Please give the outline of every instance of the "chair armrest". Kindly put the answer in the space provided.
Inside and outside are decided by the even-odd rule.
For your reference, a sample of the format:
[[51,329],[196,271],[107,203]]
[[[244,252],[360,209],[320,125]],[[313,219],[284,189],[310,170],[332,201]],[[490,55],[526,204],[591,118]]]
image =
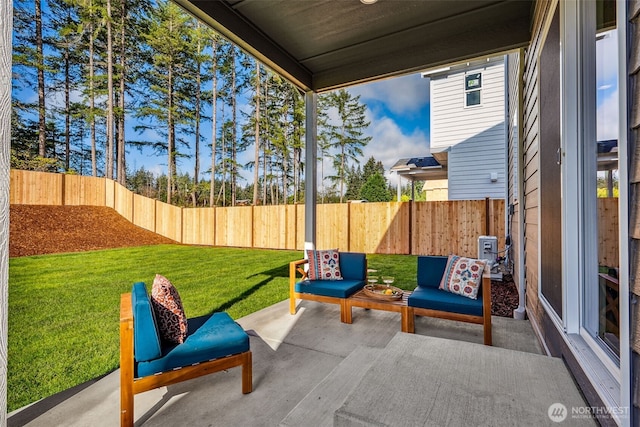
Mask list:
[[309,263],[308,259],[303,259],[299,260],[290,262],[290,292],[293,293],[295,286],[296,281],[297,282],[297,274],[298,272],[301,276],[300,280],[304,280],[308,277],[308,273],[304,270],[303,265]]
[[491,322],[492,310],[491,281],[491,272],[489,268],[485,268],[482,279],[483,311],[484,339],[484,345],[492,345],[492,329]]
[[289,282],[290,292],[289,296],[290,302],[290,314],[296,314],[295,290],[295,286],[297,279],[297,273],[300,273],[302,279],[307,279],[307,272],[301,266],[308,263],[308,259],[299,260],[290,262],[290,278]]
[[134,375],[134,339],[132,302],[131,293],[121,294],[120,307],[120,382],[121,412],[120,417],[122,426],[126,426],[133,425],[134,412],[133,411],[133,399],[134,393],[133,389]]
[[131,297],[131,293],[121,294],[120,307],[120,323],[126,322],[133,321],[132,306]]
[[485,268],[482,278],[482,286],[483,308],[483,314],[486,319],[490,322],[491,316],[492,299],[491,290],[491,273],[489,269]]
[[483,303],[484,307],[489,309],[489,314],[491,307],[491,272],[485,267],[482,278],[482,291]]

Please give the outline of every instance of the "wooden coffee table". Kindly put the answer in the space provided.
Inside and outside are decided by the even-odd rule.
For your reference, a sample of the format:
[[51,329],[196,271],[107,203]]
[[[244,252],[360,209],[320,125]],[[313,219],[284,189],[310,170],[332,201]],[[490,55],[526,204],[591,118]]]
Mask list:
[[392,300],[384,300],[371,297],[366,294],[364,290],[360,290],[350,297],[346,299],[346,310],[343,322],[350,324],[352,323],[352,307],[358,307],[368,309],[378,310],[401,313],[401,328],[402,332],[409,332],[407,299],[411,292],[409,291],[403,291],[402,299]]

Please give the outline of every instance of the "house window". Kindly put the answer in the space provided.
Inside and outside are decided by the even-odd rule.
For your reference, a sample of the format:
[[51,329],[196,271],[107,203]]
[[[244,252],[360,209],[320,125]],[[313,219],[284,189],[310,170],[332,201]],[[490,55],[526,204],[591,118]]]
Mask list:
[[593,233],[588,238],[595,243],[586,247],[585,260],[586,278],[584,308],[584,329],[600,344],[609,349],[619,357],[620,351],[620,311],[618,279],[619,275],[619,205],[618,124],[619,120],[617,66],[616,56],[618,43],[617,30],[598,31],[594,37],[595,43],[595,64],[587,64],[594,68],[591,72],[595,77],[593,92],[595,93],[595,108],[589,110],[587,119],[595,123],[595,136],[582,142],[583,169],[584,173],[583,180],[585,191],[583,209],[587,233]]
[[481,105],[481,97],[482,77],[482,73],[473,73],[465,75],[465,107]]

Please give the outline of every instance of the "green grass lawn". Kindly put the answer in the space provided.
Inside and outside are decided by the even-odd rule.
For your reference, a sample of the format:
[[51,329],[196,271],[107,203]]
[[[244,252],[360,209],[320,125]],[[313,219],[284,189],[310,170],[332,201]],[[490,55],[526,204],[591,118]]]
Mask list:
[[[265,250],[166,245],[78,253],[14,258],[10,260],[9,279],[9,325],[8,410],[12,411],[40,399],[110,372],[118,367],[119,347],[119,299],[121,293],[129,292],[133,281],[144,281],[150,289],[155,273],[164,274],[178,289],[188,318],[225,310],[236,319],[288,298],[288,262],[302,257],[302,251]],[[391,275],[396,277],[395,286],[411,290],[415,285],[415,256],[391,255],[368,255],[369,267],[377,269],[379,275]]]

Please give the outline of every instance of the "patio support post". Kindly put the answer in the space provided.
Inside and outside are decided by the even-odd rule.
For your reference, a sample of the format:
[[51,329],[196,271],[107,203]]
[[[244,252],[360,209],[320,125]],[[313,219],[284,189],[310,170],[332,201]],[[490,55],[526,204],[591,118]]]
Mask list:
[[310,91],[305,94],[306,117],[305,130],[305,240],[304,249],[315,249],[316,239],[316,212],[317,190],[317,93]]
[[7,382],[8,342],[8,300],[9,244],[9,229],[10,163],[9,159],[10,145],[11,115],[11,93],[12,35],[12,23],[13,5],[11,0],[0,0],[0,47],[0,426],[5,426],[7,422]]

